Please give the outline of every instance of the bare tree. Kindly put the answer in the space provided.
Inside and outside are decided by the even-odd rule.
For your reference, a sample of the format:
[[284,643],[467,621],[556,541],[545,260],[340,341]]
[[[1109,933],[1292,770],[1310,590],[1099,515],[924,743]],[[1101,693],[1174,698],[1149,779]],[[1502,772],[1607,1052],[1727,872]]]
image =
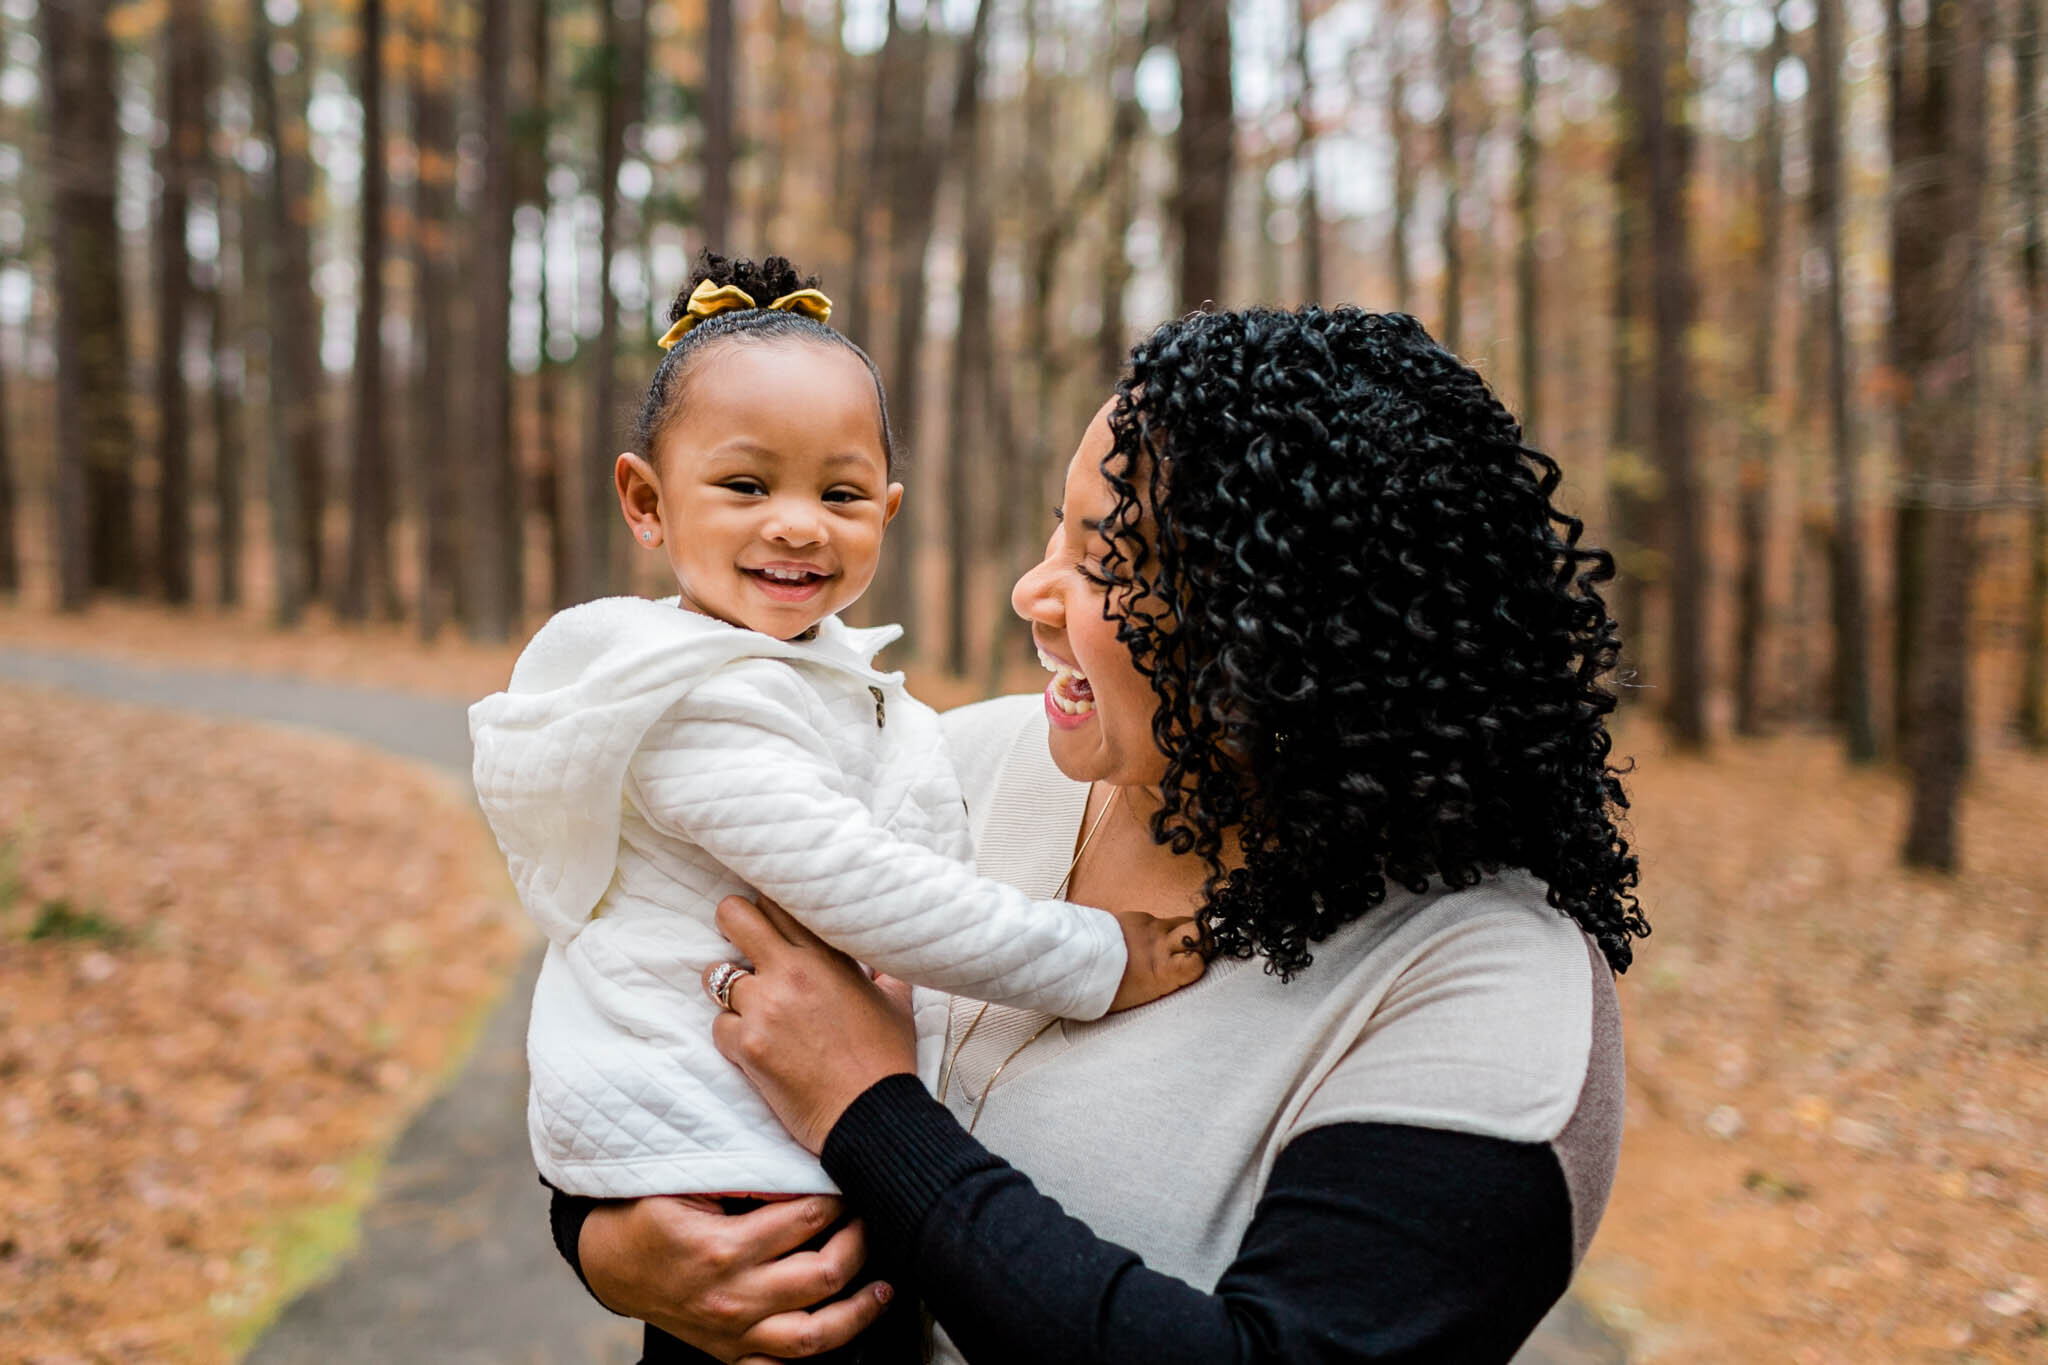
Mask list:
[[[210,394],[213,441],[212,491],[216,521],[216,600],[223,606],[237,606],[242,598],[246,451],[243,403],[246,378],[246,294],[249,276],[249,203],[239,167],[230,150],[207,156],[208,191],[219,231],[206,299],[209,350],[212,357]],[[227,65],[211,43],[202,49],[204,89],[212,91],[217,102],[224,102],[227,87],[220,78]],[[210,121],[216,128],[223,121],[217,116]]]
[[461,597],[471,635],[490,642],[508,639],[519,619],[522,598],[518,474],[512,448],[509,353],[510,268],[514,185],[509,106],[512,16],[509,5],[491,0],[484,4],[479,56],[483,183],[476,224],[475,332],[472,348],[477,359],[470,430],[464,443],[472,455],[468,484],[478,495],[468,520],[468,558]]
[[1413,311],[1413,277],[1408,245],[1408,233],[1415,193],[1415,173],[1410,143],[1413,136],[1405,106],[1406,96],[1405,58],[1400,49],[1400,28],[1393,24],[1389,46],[1393,68],[1389,80],[1387,104],[1393,157],[1392,216],[1388,239],[1395,310],[1403,312]]
[[1690,0],[1635,0],[1649,168],[1650,268],[1651,275],[1653,435],[1663,487],[1663,533],[1669,556],[1669,674],[1665,689],[1665,719],[1675,741],[1683,748],[1702,748],[1707,741],[1704,642],[1705,564],[1699,495],[1694,470],[1694,395],[1686,341],[1693,311],[1686,201],[1691,145],[1682,90],[1674,88],[1673,73],[1685,70]]
[[733,0],[705,0],[706,23],[701,117],[703,126],[702,186],[699,216],[704,242],[715,251],[731,252],[731,191],[737,99],[734,9]]
[[1175,45],[1181,76],[1181,118],[1175,137],[1177,184],[1174,213],[1179,236],[1178,311],[1187,312],[1224,298],[1223,275],[1229,203],[1236,155],[1232,71],[1231,19],[1228,0],[1173,0]]
[[121,245],[115,218],[118,143],[108,0],[38,5],[48,101],[47,185],[52,189],[52,249],[56,298],[57,411],[55,448],[58,453],[53,519],[58,566],[58,605],[64,610],[82,610],[95,588],[134,593],[140,586],[131,473],[134,440],[129,405],[125,301],[120,273]]
[[6,396],[6,365],[0,362],[0,594],[11,598],[20,590],[20,565],[15,523],[16,511],[15,477],[12,465],[12,447],[8,419],[11,411]]
[[384,398],[382,325],[385,313],[384,265],[388,187],[383,110],[383,0],[360,0],[357,93],[362,110],[363,150],[360,196],[358,309],[352,376],[352,450],[347,571],[337,606],[341,618],[362,621],[379,602],[387,615],[398,615],[389,540],[392,501],[389,463],[383,430]]
[[1974,483],[1980,385],[1978,342],[1986,254],[1981,227],[1986,178],[1986,61],[1991,0],[1956,0],[1930,7],[1923,29],[1921,132],[1940,165],[1927,278],[1900,280],[1899,288],[1926,301],[1935,330],[1924,352],[1926,367],[1904,376],[1910,386],[1906,421],[1929,460],[1916,499],[1924,521],[1924,594],[1909,651],[1907,762],[1911,786],[1910,815],[1902,854],[1907,864],[1946,871],[1957,867],[1956,805],[1968,759],[1971,595],[1976,514],[1967,493]]
[[455,455],[451,443],[452,359],[456,350],[451,312],[456,287],[455,232],[456,141],[451,42],[431,11],[413,10],[415,51],[412,134],[417,158],[416,186],[415,307],[420,325],[421,366],[416,381],[411,432],[420,483],[418,626],[422,637],[432,640],[453,612],[465,557],[456,508],[464,461]]
[[2044,279],[2044,210],[2041,159],[2044,113],[2040,99],[2041,57],[2044,29],[2043,0],[2018,0],[2013,45],[2015,64],[2013,184],[2022,226],[2018,266],[2026,303],[2026,334],[2023,383],[2025,448],[2032,463],[2032,501],[2027,530],[2028,589],[2025,599],[2021,675],[2016,721],[2021,736],[2033,748],[2048,748],[2048,391],[2048,279]]
[[308,345],[313,319],[302,276],[290,276],[291,186],[285,171],[293,163],[283,142],[282,119],[272,62],[275,38],[262,0],[249,0],[248,25],[250,43],[247,61],[254,124],[267,146],[268,175],[261,189],[262,230],[249,232],[244,241],[254,252],[250,273],[262,275],[264,304],[259,335],[264,363],[268,441],[266,492],[271,538],[275,622],[288,628],[299,621],[306,601],[309,561],[317,562],[317,553],[309,553],[310,534],[301,482],[311,424],[300,421],[310,406],[296,385],[299,350]]
[[187,245],[188,219],[193,189],[203,162],[205,132],[203,69],[206,18],[198,0],[170,0],[163,32],[161,106],[166,132],[156,159],[161,185],[155,235],[156,299],[155,405],[158,419],[156,448],[158,471],[156,579],[165,599],[179,605],[193,598],[192,487],[188,393],[183,370],[191,296],[191,265]]
[[961,255],[960,303],[947,405],[947,505],[948,617],[946,666],[954,676],[966,676],[970,665],[967,604],[978,537],[975,526],[982,431],[986,431],[994,348],[990,278],[994,252],[993,212],[985,180],[981,125],[981,74],[986,52],[991,0],[978,0],[954,102],[947,160],[959,168]]
[[591,346],[586,417],[588,428],[584,447],[583,526],[584,568],[572,596],[579,599],[599,596],[612,586],[618,512],[612,477],[613,459],[617,452],[617,394],[618,306],[610,278],[621,231],[618,180],[627,129],[641,117],[648,8],[641,0],[607,1],[600,139],[599,331]]
[[1442,210],[1440,232],[1443,268],[1437,339],[1454,354],[1461,348],[1464,279],[1461,219],[1462,180],[1459,100],[1467,61],[1461,36],[1461,22],[1451,0],[1438,0],[1437,79],[1442,102],[1437,122],[1437,170],[1442,184]]
[[1771,44],[1758,58],[1757,77],[1763,103],[1754,201],[1758,218],[1758,243],[1752,289],[1754,319],[1749,360],[1751,403],[1738,475],[1737,504],[1738,553],[1735,638],[1733,642],[1734,728],[1739,735],[1754,736],[1763,731],[1762,641],[1766,627],[1765,571],[1769,551],[1770,481],[1771,461],[1777,442],[1773,412],[1775,389],[1774,352],[1778,335],[1784,205],[1783,126],[1774,80],[1789,45],[1781,9],[1773,4]]
[[1294,111],[1296,140],[1294,154],[1302,181],[1299,230],[1301,242],[1302,299],[1308,303],[1324,302],[1323,228],[1317,168],[1316,141],[1313,107],[1314,88],[1309,58],[1308,31],[1312,17],[1311,0],[1296,0],[1294,12],[1294,63],[1296,81]]
[[1537,16],[1536,0],[1518,0],[1522,47],[1517,132],[1517,175],[1515,193],[1517,228],[1516,284],[1521,423],[1526,434],[1538,431],[1541,412],[1540,284],[1538,246],[1538,184],[1540,147],[1536,118],[1538,75],[1536,56]]
[[1810,218],[1825,267],[1825,317],[1827,426],[1834,481],[1834,524],[1831,545],[1831,612],[1834,628],[1836,697],[1851,762],[1874,762],[1878,749],[1869,690],[1856,452],[1851,421],[1844,306],[1843,189],[1840,106],[1842,0],[1817,0],[1812,81]]

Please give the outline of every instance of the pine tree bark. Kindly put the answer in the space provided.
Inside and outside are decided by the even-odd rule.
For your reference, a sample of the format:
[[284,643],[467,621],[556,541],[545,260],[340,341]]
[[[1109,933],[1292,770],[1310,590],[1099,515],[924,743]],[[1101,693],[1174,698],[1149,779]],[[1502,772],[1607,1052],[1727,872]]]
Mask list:
[[462,596],[471,635],[483,641],[508,640],[520,617],[522,557],[519,546],[517,468],[512,447],[509,354],[510,268],[514,179],[509,110],[512,16],[509,5],[488,0],[483,5],[480,48],[480,131],[482,136],[483,186],[477,214],[474,353],[477,359],[473,413],[467,446],[474,461],[465,484],[477,494],[469,522],[469,558]]
[[2022,740],[2034,749],[2048,748],[2048,387],[2048,258],[2048,243],[2044,243],[2042,166],[2043,112],[2040,96],[2041,60],[2044,31],[2043,0],[2017,0],[2015,47],[2014,186],[2022,224],[2018,268],[2026,303],[2025,355],[2023,380],[2025,449],[2032,464],[2032,500],[2027,533],[2028,585],[2024,607],[2021,679],[2015,719]]
[[[557,610],[576,604],[583,559],[578,532],[582,524],[574,505],[577,494],[589,495],[578,441],[558,439],[561,367],[548,351],[552,322],[544,261],[536,303],[537,357],[532,382],[534,444],[528,465],[535,470],[537,508],[548,529],[549,600]],[[545,238],[551,198],[548,186],[550,136],[554,123],[551,59],[554,45],[552,0],[531,0],[526,90],[527,130],[521,146],[520,199],[536,208]]]
[[1766,574],[1769,552],[1771,462],[1777,444],[1774,417],[1776,378],[1774,355],[1778,331],[1784,207],[1783,124],[1773,78],[1787,51],[1788,36],[1779,7],[1774,4],[1771,44],[1759,60],[1756,76],[1764,104],[1758,136],[1759,152],[1755,197],[1759,230],[1752,293],[1755,320],[1749,360],[1751,403],[1738,472],[1737,515],[1739,547],[1735,636],[1733,642],[1734,728],[1738,735],[1757,736],[1764,732],[1763,643],[1767,627]]
[[362,110],[363,150],[359,206],[359,287],[352,381],[352,448],[347,573],[337,606],[342,619],[363,621],[378,603],[389,616],[397,615],[389,542],[392,497],[386,443],[381,429],[384,397],[382,328],[385,311],[384,266],[388,187],[384,135],[383,84],[383,0],[361,0],[356,90]]
[[415,305],[421,328],[421,357],[411,425],[415,463],[421,475],[418,624],[422,639],[433,640],[455,610],[458,580],[466,557],[456,509],[463,465],[451,446],[452,364],[456,348],[451,309],[457,285],[454,240],[457,157],[450,41],[430,11],[414,10],[416,51],[412,133],[417,153],[415,279]]
[[1842,0],[1816,0],[1812,88],[1810,219],[1825,266],[1826,421],[1834,485],[1834,522],[1830,548],[1835,690],[1848,756],[1855,764],[1875,761],[1878,749],[1868,681],[1868,652],[1858,499],[1858,461],[1851,419],[1845,317],[1842,141],[1840,127],[1840,89],[1842,54]]
[[1686,64],[1689,0],[1637,0],[1649,151],[1653,430],[1657,467],[1663,481],[1663,532],[1670,559],[1668,639],[1669,657],[1665,720],[1675,742],[1683,749],[1701,749],[1707,743],[1704,641],[1705,562],[1695,470],[1692,374],[1686,347],[1693,310],[1693,285],[1687,226],[1690,132],[1685,120],[1682,75]]
[[109,0],[78,0],[38,5],[45,72],[49,136],[45,184],[50,187],[57,322],[56,484],[53,508],[60,609],[80,610],[97,589],[133,594],[141,588],[132,487],[134,436],[130,410],[125,295],[120,274],[121,244],[115,217],[118,149],[112,44],[107,25]]
[[192,296],[187,231],[192,192],[203,165],[205,126],[203,68],[206,17],[198,0],[170,0],[163,33],[161,103],[167,134],[155,161],[161,185],[155,235],[155,402],[158,420],[156,451],[158,467],[156,585],[168,603],[187,604],[193,599],[192,484],[189,394],[183,370]]
[[1934,323],[1925,368],[1909,373],[1908,424],[1924,440],[1933,497],[1923,497],[1925,593],[1911,646],[1907,761],[1910,777],[1910,813],[1902,856],[1909,865],[1951,872],[1958,864],[1956,805],[1968,762],[1971,614],[1976,509],[1972,506],[1980,385],[1978,342],[1985,263],[1982,223],[1986,178],[1986,63],[1991,0],[1957,0],[1931,7],[1925,27],[1923,130],[1941,165],[1929,278],[1900,282],[1905,289],[1929,302]]
[[1228,214],[1236,155],[1232,73],[1231,18],[1228,0],[1173,0],[1175,46],[1181,74],[1181,119],[1174,138],[1177,185],[1174,210],[1180,240],[1176,312],[1184,313],[1224,301],[1224,272]]
[[[301,480],[305,464],[305,443],[312,429],[299,420],[307,408],[296,385],[298,353],[313,325],[302,275],[290,275],[291,188],[272,58],[274,37],[263,0],[249,0],[247,66],[250,83],[253,121],[268,150],[268,176],[261,192],[261,229],[245,233],[244,246],[252,251],[247,275],[252,282],[260,277],[263,312],[261,339],[266,391],[265,494],[270,533],[275,621],[281,627],[291,628],[301,619],[307,594],[308,563],[314,560]],[[257,220],[252,193],[251,228]]]
[[1652,547],[1659,543],[1658,508],[1652,493],[1649,405],[1643,399],[1650,386],[1644,335],[1649,266],[1648,251],[1650,124],[1644,81],[1645,64],[1635,46],[1624,43],[1618,59],[1622,95],[1610,174],[1615,209],[1610,256],[1614,273],[1609,361],[1613,372],[1606,489],[1618,568],[1614,599],[1624,642],[1625,673],[1636,686],[1620,691],[1623,701],[1633,698],[1655,673],[1647,658],[1649,589],[1657,563]]

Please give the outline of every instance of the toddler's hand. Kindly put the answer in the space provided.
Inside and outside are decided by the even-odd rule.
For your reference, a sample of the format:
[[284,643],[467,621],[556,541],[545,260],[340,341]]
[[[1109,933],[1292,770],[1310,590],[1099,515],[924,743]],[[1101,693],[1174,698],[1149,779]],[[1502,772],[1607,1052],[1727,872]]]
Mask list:
[[1127,967],[1110,1007],[1111,1013],[1151,1002],[1199,979],[1206,967],[1192,917],[1163,919],[1139,912],[1112,912],[1121,925],[1127,948]]

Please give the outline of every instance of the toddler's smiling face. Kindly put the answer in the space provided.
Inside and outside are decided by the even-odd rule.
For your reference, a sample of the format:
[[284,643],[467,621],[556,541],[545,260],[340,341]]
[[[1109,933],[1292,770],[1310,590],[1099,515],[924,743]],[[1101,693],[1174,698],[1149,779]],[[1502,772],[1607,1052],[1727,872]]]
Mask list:
[[684,607],[782,639],[795,638],[857,599],[875,575],[884,529],[901,505],[902,485],[890,482],[874,379],[852,352],[807,341],[731,342],[694,359],[682,416],[664,431],[653,463],[633,453],[619,456],[617,478],[622,505],[637,544],[662,549],[675,573]]

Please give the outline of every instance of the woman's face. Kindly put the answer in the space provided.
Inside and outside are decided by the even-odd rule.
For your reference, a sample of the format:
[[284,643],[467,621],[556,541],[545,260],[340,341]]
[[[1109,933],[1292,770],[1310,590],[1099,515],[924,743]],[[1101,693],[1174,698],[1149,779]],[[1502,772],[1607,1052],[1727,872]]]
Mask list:
[[1118,786],[1158,786],[1167,762],[1154,742],[1151,725],[1158,703],[1149,683],[1137,670],[1126,647],[1117,640],[1117,597],[1104,578],[1102,561],[1110,546],[1100,527],[1115,505],[1115,496],[1099,467],[1113,446],[1107,418],[1112,406],[1107,404],[1093,418],[1068,466],[1059,516],[1042,561],[1023,575],[1013,589],[1012,606],[1029,624],[1042,661],[1054,675],[1045,695],[1051,756],[1062,772],[1078,781],[1105,781]]

